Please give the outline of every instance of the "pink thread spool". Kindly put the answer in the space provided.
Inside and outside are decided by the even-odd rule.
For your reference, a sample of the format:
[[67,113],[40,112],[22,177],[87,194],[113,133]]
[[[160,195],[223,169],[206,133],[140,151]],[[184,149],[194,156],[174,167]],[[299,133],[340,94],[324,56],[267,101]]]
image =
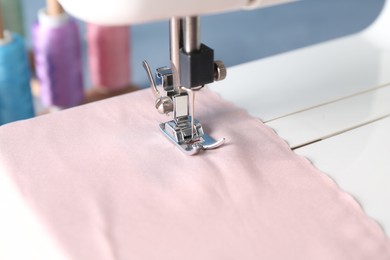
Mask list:
[[115,90],[124,88],[128,86],[130,82],[130,61],[129,57],[130,53],[130,34],[128,26],[102,26],[91,24],[87,24],[88,57],[91,80],[94,86],[101,90]]

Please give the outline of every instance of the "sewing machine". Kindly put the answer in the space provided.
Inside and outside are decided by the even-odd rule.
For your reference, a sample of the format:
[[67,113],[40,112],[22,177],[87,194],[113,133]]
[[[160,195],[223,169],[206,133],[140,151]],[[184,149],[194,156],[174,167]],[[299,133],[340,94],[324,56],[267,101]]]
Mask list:
[[[189,1],[165,1],[161,8],[151,9],[149,8],[155,1],[122,1],[106,6],[105,2],[83,1],[61,1],[67,11],[81,19],[96,23],[109,24],[131,24],[151,21],[159,19],[170,19],[169,27],[170,41],[170,66],[161,67],[157,69],[154,77],[148,62],[144,61],[143,66],[146,72],[156,100],[155,107],[159,113],[168,115],[173,114],[173,120],[160,124],[160,129],[180,150],[189,155],[193,155],[202,150],[215,149],[222,145],[226,139],[222,138],[217,141],[204,132],[202,125],[195,117],[195,93],[208,84],[225,79],[227,72],[223,61],[214,61],[214,50],[200,42],[200,27],[199,14],[219,12],[244,8],[255,8],[290,1],[286,0],[272,0],[262,1],[244,0],[224,1],[220,0],[207,2]],[[165,94],[160,93],[159,88],[163,89]],[[93,9],[88,8],[93,5]]]
[[[269,58],[229,68],[229,77],[221,83],[213,84],[212,90],[217,92],[225,99],[245,109],[254,116],[259,118],[278,133],[296,153],[306,156],[319,168],[331,176],[340,186],[358,199],[368,214],[377,219],[389,235],[390,229],[390,212],[388,208],[390,192],[386,185],[390,183],[388,158],[390,142],[385,133],[389,131],[390,97],[390,42],[387,30],[390,18],[390,5],[387,1],[381,15],[373,25],[359,34]],[[156,107],[160,113],[173,112],[174,120],[160,124],[161,130],[186,153],[194,154],[203,149],[215,148],[223,144],[223,139],[217,142],[202,133],[202,125],[193,119],[194,111],[190,116],[188,95],[192,95],[202,86],[225,77],[226,72],[222,62],[214,63],[212,56],[207,63],[208,68],[208,79],[196,84],[189,82],[191,78],[189,58],[201,48],[198,30],[198,17],[193,15],[212,13],[244,8],[254,8],[287,1],[251,1],[239,0],[199,2],[195,0],[187,1],[166,1],[157,8],[152,8],[154,1],[120,1],[106,7],[103,2],[67,0],[60,1],[68,11],[79,18],[105,24],[130,24],[174,17],[186,18],[171,18],[171,67],[157,69],[158,84],[154,83],[153,77],[147,62],[144,65],[156,97]],[[168,94],[162,98],[155,85],[161,85]],[[183,128],[178,124],[184,114]],[[199,141],[202,136],[206,136],[206,140]],[[91,2],[96,6],[91,10]],[[186,71],[182,67],[186,61]]]
[[[212,85],[211,89],[217,92],[225,99],[246,110],[253,116],[259,118],[278,133],[290,146],[297,153],[308,157],[316,167],[330,175],[342,188],[357,198],[367,213],[378,221],[389,235],[390,219],[389,200],[390,194],[386,184],[390,183],[388,157],[390,144],[388,136],[390,125],[388,116],[390,112],[389,102],[390,98],[390,53],[383,46],[388,47],[386,16],[390,17],[390,7],[388,3],[383,14],[373,26],[362,33],[258,61],[240,65],[229,69],[228,78]],[[194,0],[192,6],[186,1],[178,1],[176,7],[171,0],[152,10],[150,1],[139,1],[138,5],[133,1],[117,0],[116,4],[106,6],[100,1],[89,1],[62,0],[64,7],[71,13],[81,18],[96,22],[110,21],[114,24],[143,22],[158,19],[189,15],[183,20],[171,19],[171,27],[180,24],[188,25],[189,32],[197,28],[197,18],[190,15],[231,10],[246,6],[246,1],[213,1],[207,6],[200,5]],[[41,255],[52,255],[51,259],[66,259],[54,257],[58,255],[56,241],[48,240],[47,232],[36,227],[35,222],[39,222],[23,203],[12,197],[14,187],[10,185],[1,190],[5,195],[10,194],[8,200],[15,201],[12,210],[7,211],[13,225],[4,243],[15,246],[15,252],[26,255],[30,259],[42,259]],[[157,110],[164,113],[168,111],[174,116],[173,120],[179,121],[177,108],[185,108],[185,127],[197,125],[190,112],[192,89],[198,87],[182,86],[176,82],[182,80],[173,67],[157,69],[157,78],[153,76],[148,64],[144,63],[152,88],[156,97]],[[174,140],[184,152],[193,153],[209,148],[203,140],[193,142],[194,136],[198,138],[202,133],[193,133],[190,128],[186,135],[190,142],[181,144]],[[211,81],[223,78],[223,65],[215,64],[211,58],[213,77]],[[193,7],[194,13],[187,11],[186,5]],[[159,126],[163,131],[167,125],[169,121]],[[263,5],[280,1],[262,1]],[[105,203],[105,194],[98,198]],[[7,222],[4,222],[2,228],[7,231]],[[179,34],[181,29],[170,30]],[[211,140],[211,144],[222,144]],[[0,197],[6,203],[8,198]],[[99,226],[104,232],[106,226]],[[106,15],[115,13],[111,18]],[[167,93],[162,95],[161,88]],[[186,40],[194,39],[198,37],[190,37]],[[224,2],[224,8],[219,7]]]

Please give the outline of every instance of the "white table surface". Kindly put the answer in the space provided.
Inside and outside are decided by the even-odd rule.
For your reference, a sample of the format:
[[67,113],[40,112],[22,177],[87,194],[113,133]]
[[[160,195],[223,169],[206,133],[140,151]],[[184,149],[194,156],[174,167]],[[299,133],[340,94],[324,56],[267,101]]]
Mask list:
[[360,202],[366,213],[378,221],[386,231],[387,235],[390,235],[390,132],[390,116],[380,120],[333,137],[295,150],[297,153],[306,157],[320,169],[332,177],[343,189],[351,194]]

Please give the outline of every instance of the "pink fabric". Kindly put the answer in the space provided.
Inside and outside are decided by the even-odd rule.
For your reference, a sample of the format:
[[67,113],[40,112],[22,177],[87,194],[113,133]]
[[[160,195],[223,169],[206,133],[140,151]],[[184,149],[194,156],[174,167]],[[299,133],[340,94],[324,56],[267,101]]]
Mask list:
[[339,189],[328,177],[317,170],[305,159],[295,155],[273,131],[243,111],[225,102],[207,89],[197,95],[198,117],[214,138],[226,137],[226,146],[192,157],[185,156],[158,131],[158,123],[169,118],[159,115],[153,108],[154,101],[149,89],[23,122],[11,124],[0,128],[0,163],[6,166],[7,173],[19,188],[26,201],[52,232],[53,239],[58,240],[71,259],[105,259],[241,259],[333,259],[390,259],[390,242],[376,223],[367,217],[353,198]]

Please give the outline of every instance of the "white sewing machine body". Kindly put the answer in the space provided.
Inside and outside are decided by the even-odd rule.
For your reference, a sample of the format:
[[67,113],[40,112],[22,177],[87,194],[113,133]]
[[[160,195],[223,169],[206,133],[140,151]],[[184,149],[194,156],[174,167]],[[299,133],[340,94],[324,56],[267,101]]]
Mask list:
[[85,0],[81,1],[75,0],[58,0],[69,13],[83,20],[99,24],[113,25],[124,24],[133,24],[153,21],[157,20],[168,19],[172,17],[179,17],[208,14],[224,12],[241,9],[259,8],[282,3],[297,1],[298,0],[218,0],[208,1],[188,0],[184,1],[176,0],[167,0],[161,3],[154,0],[125,0],[103,1]]
[[[288,142],[291,148],[310,159],[317,167],[330,175],[340,186],[358,199],[367,213],[379,221],[389,235],[390,233],[390,193],[385,184],[390,184],[390,139],[388,135],[390,128],[390,40],[386,31],[390,22],[390,5],[387,0],[384,10],[376,22],[366,30],[358,34],[299,50],[230,68],[226,80],[211,86],[212,90],[220,93],[222,97],[245,109],[252,115],[262,120]],[[247,1],[239,0],[199,2],[194,0],[188,1],[166,1],[163,5],[151,11],[152,1],[133,1],[117,0],[115,4],[111,4],[108,11],[96,2],[94,10],[90,10],[90,1],[62,0],[64,7],[73,14],[84,19],[100,23],[117,24],[142,22],[182,15],[190,15],[219,12],[251,7],[260,7],[287,1]]]

